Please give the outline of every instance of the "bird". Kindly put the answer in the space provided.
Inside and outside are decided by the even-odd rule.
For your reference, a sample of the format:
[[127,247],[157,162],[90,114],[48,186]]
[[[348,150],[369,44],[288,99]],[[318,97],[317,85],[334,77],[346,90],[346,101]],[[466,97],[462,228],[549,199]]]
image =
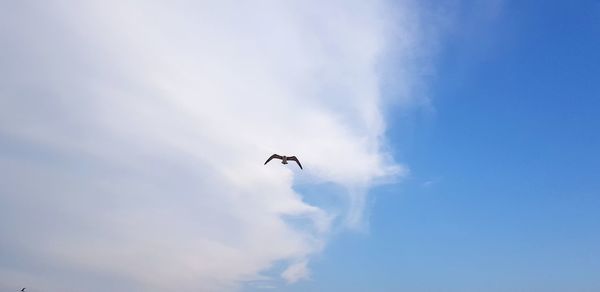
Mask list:
[[25,292],[25,289],[27,288],[24,287],[19,291],[24,292]]
[[274,154],[268,158],[264,164],[265,165],[274,158],[280,159],[282,160],[282,164],[286,164],[288,163],[287,161],[289,160],[294,161],[298,164],[301,169],[303,169],[302,165],[301,164],[296,156],[283,156],[276,154]]

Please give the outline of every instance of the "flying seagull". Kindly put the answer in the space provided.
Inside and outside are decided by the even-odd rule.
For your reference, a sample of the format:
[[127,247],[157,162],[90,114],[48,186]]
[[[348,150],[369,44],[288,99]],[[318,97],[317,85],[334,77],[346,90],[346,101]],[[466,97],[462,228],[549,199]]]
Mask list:
[[303,168],[297,157],[293,156],[282,156],[275,154],[271,155],[264,164],[265,165],[274,158],[280,159],[282,160],[282,164],[287,164],[287,161],[290,160],[294,161],[298,164],[301,169],[303,169]]

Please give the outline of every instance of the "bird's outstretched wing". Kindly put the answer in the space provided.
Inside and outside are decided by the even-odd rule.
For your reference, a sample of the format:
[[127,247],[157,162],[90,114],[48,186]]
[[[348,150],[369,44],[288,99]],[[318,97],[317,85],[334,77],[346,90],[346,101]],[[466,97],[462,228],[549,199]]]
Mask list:
[[264,164],[265,165],[274,158],[281,159],[283,159],[283,157],[279,155],[275,154],[274,154],[268,158]]
[[293,156],[289,157],[288,156],[288,160],[290,160],[294,161],[298,164],[301,169],[303,169],[303,168],[297,157]]

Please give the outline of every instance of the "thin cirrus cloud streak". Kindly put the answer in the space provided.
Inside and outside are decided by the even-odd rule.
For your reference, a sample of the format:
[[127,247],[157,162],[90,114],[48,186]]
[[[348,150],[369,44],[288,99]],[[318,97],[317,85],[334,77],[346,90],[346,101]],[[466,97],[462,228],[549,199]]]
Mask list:
[[[0,31],[4,52],[0,58],[0,193],[0,288],[23,284],[53,290],[78,288],[87,291],[195,291],[236,290],[243,282],[276,280],[264,273],[285,262],[277,276],[291,283],[309,277],[310,256],[324,249],[328,232],[337,225],[360,227],[368,188],[381,180],[402,176],[407,171],[386,153],[383,137],[385,125],[380,109],[382,104],[377,67],[390,38],[400,36],[389,29],[391,17],[384,2],[308,1],[181,1],[167,2],[125,1],[21,1],[0,3]],[[292,187],[296,184],[336,184],[345,190],[346,210],[340,214],[304,201],[302,195]],[[275,164],[263,167],[263,160],[273,153],[298,155],[306,170],[301,171]],[[403,36],[403,49],[397,50],[396,63],[413,54],[408,29]],[[396,11],[410,15],[410,5],[395,4]]]

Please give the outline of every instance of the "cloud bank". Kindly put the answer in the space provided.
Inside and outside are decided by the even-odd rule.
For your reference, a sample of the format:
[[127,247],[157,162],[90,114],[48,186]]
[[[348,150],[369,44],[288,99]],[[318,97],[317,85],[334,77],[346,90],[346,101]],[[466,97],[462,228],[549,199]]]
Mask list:
[[[290,283],[309,276],[310,256],[322,250],[332,229],[341,226],[353,228],[362,225],[367,190],[380,181],[401,176],[407,171],[386,152],[384,136],[385,124],[381,109],[385,102],[380,91],[382,55],[395,41],[395,64],[410,63],[417,45],[414,24],[410,24],[412,7],[406,3],[395,3],[393,16],[388,3],[377,1],[114,1],[3,1],[0,8],[0,152],[0,289],[26,285],[30,291],[217,291],[238,289],[244,282],[273,280],[268,270]],[[337,185],[342,206],[323,206],[307,203],[297,186]],[[261,164],[271,153],[296,154],[305,166],[304,171],[274,163],[265,167]]]

